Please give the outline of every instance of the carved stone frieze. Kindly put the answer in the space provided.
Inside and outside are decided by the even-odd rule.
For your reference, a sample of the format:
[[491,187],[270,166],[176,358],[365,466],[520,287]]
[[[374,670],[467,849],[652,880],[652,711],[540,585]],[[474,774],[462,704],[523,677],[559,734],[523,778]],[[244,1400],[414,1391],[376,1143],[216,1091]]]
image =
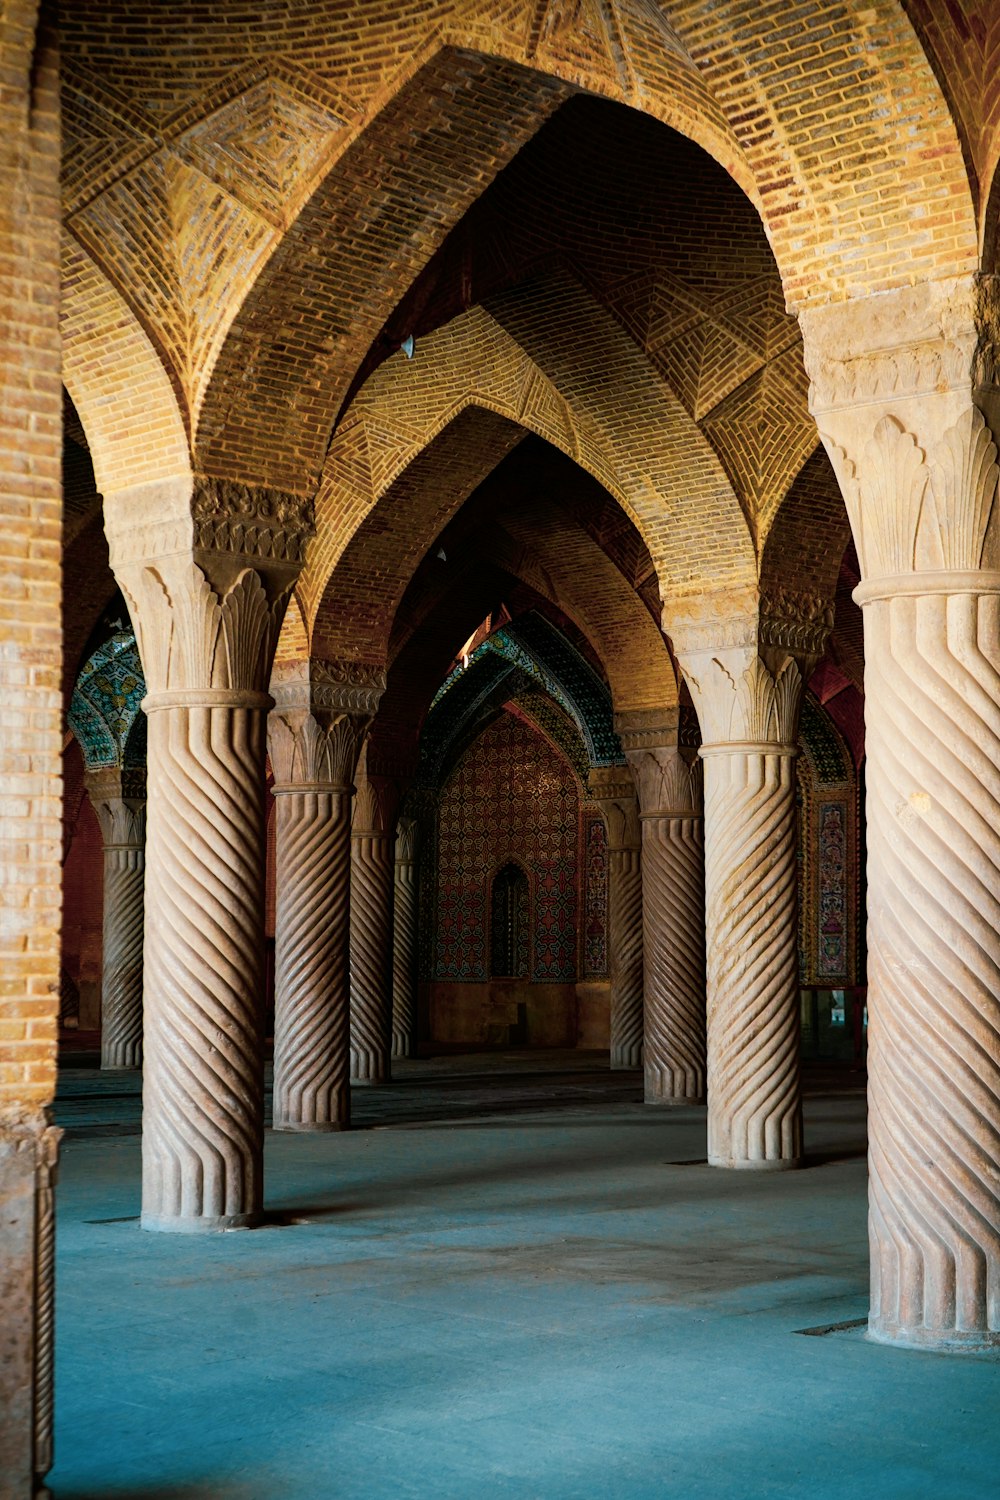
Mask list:
[[[830,598],[801,591],[780,583],[765,588],[737,589],[671,599],[664,605],[662,623],[678,658],[715,650],[766,647],[817,658],[822,655],[833,623],[833,603]],[[654,743],[667,743],[666,738]],[[625,748],[641,748],[638,744]]]
[[105,512],[113,570],[131,568],[155,558],[199,554],[196,560],[212,570],[205,560],[213,554],[254,561],[255,565],[294,575],[303,566],[305,546],[315,531],[313,498],[203,475],[189,475],[138,486],[105,496]]
[[361,663],[336,662],[312,658],[308,662],[294,661],[276,663],[271,676],[270,690],[278,709],[305,707],[332,712],[374,715],[386,688],[386,672]]
[[761,645],[817,658],[821,656],[834,623],[834,608],[832,599],[795,590],[777,583],[760,593],[759,640]]
[[624,752],[655,746],[677,743],[680,709],[676,704],[659,709],[617,711],[614,717],[614,727]]
[[299,565],[304,562],[305,546],[315,531],[313,498],[201,475],[194,477],[191,501],[194,546],[198,549],[236,554],[247,557]]
[[801,309],[799,319],[804,341],[804,359],[810,379],[810,409],[814,415],[865,404],[891,405],[952,389],[969,391],[974,359],[981,342],[977,323],[982,315],[976,284],[971,277],[936,280],[851,301]]

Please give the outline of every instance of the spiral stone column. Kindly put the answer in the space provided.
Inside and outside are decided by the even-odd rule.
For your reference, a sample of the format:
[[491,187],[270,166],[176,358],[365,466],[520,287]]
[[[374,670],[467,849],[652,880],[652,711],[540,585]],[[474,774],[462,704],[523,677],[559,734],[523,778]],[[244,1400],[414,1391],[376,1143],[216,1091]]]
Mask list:
[[615,1070],[640,1068],[643,1061],[643,897],[638,809],[633,782],[623,767],[592,769],[589,779],[590,789],[600,803],[608,829],[608,942],[610,989],[610,1067]]
[[262,1048],[264,852],[264,712],[271,701],[262,693],[220,689],[202,690],[195,705],[172,692],[147,696],[149,803],[146,939],[144,961],[146,980],[142,1227],[184,1230],[247,1227],[257,1221],[262,1205],[263,1073]]
[[847,504],[864,580],[854,594],[864,613],[867,786],[868,908],[870,1337],[881,1342],[944,1350],[1000,1346],[1000,565],[1000,520],[996,434],[1000,429],[1000,305],[996,279],[959,280],[910,288],[853,308],[819,310],[806,320],[811,405]]
[[391,1054],[392,1058],[412,1056],[414,1048],[417,1004],[418,891],[417,886],[417,840],[418,824],[414,818],[399,818],[396,838],[394,876],[393,922]]
[[103,937],[101,1068],[106,1070],[138,1068],[141,1064],[143,1028],[143,970],[142,966],[144,915],[146,778],[145,768],[107,768],[88,770],[86,778],[88,792],[101,828],[104,848]]
[[915,1344],[1000,1345],[1000,917],[1000,575],[974,574],[868,583],[858,591],[865,610],[869,899],[869,1092],[872,1330],[878,1338]]
[[643,919],[645,978],[644,1085],[645,1101],[651,1104],[704,1104],[706,1087],[706,1002],[703,827],[700,764],[686,759],[675,744],[627,752],[638,788],[642,830]]
[[326,663],[277,665],[270,681],[276,707],[269,718],[268,735],[276,802],[276,918],[273,1128],[294,1131],[327,1131],[347,1128],[350,1124],[349,977],[350,838],[352,778],[381,684],[373,691]]
[[357,1085],[375,1085],[388,1081],[390,1071],[393,993],[393,911],[395,823],[398,795],[394,784],[386,777],[371,774],[364,752],[358,768],[351,842],[350,962],[351,1082]]
[[[751,644],[679,654],[706,740],[700,751],[704,764],[707,993],[708,1160],[714,1166],[774,1171],[799,1165],[802,1154],[795,785],[796,738],[804,674],[789,651]],[[750,622],[747,634],[764,633],[758,623]]]
[[112,565],[125,593],[149,689],[143,707],[148,717],[142,1227],[186,1232],[251,1227],[262,1213],[265,826],[264,819],[265,715],[272,702],[264,690],[287,599],[311,524],[311,504],[305,500],[201,476],[105,497]]

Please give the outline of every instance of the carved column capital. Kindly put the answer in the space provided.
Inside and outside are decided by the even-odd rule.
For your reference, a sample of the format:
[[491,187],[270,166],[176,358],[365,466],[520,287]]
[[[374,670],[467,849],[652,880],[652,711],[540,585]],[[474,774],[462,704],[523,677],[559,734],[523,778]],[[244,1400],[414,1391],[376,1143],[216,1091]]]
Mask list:
[[85,786],[99,823],[105,848],[142,848],[145,839],[146,797],[146,771],[144,767],[96,767],[85,772]]
[[655,709],[617,711],[614,716],[614,727],[624,752],[662,745],[676,744],[678,740],[681,709],[677,704]]
[[791,653],[742,646],[681,654],[680,659],[701,723],[705,741],[699,754],[703,757],[716,751],[756,746],[796,753],[798,720],[805,677],[812,659],[807,657],[805,670]]
[[398,810],[401,798],[399,785],[393,777],[375,772],[370,768],[367,743],[362,751],[357,768],[352,836],[357,837],[390,837],[394,835]]
[[1000,428],[997,359],[1000,299],[994,277],[963,277],[928,283],[830,307],[804,310],[801,319],[810,381],[810,407],[844,495],[865,580],[891,578],[914,572],[1000,568],[1000,523],[995,502],[998,476],[995,434]]
[[640,813],[643,819],[662,817],[699,817],[702,812],[702,771],[700,761],[687,759],[675,745],[666,745],[628,752],[627,758],[632,771],[639,800]]
[[637,849],[641,846],[641,832],[635,785],[626,767],[599,767],[590,769],[588,777],[588,789],[600,806],[606,821],[608,832],[608,845],[610,850]]
[[268,720],[268,749],[275,778],[274,794],[311,787],[344,791],[351,791],[359,757],[385,684],[384,674],[373,674],[369,669],[311,659],[307,661],[276,663],[270,683],[274,706]]
[[398,821],[395,854],[397,864],[411,863],[416,859],[419,840],[419,824],[415,817],[401,816]]

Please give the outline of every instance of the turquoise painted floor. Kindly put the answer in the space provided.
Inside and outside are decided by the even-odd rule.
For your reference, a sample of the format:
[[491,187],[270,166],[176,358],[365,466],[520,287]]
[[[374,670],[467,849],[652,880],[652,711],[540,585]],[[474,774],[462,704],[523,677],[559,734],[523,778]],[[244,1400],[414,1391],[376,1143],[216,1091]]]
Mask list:
[[357,1130],[322,1138],[267,1135],[267,1229],[201,1238],[139,1231],[138,1087],[132,1078],[102,1078],[80,1055],[64,1073],[57,1117],[67,1128],[59,1183],[57,1461],[50,1480],[57,1500],[407,1500],[605,1500],[735,1500],[799,1496],[817,1500],[989,1500],[1000,1494],[1000,1363],[984,1357],[919,1355],[869,1344],[858,1326],[807,1336],[800,1331],[860,1320],[866,1309],[864,1098],[856,1081],[813,1076],[806,1104],[808,1169],[774,1176],[724,1173],[704,1166],[704,1110],[657,1111],[642,1106],[638,1074],[609,1074],[597,1055],[506,1055],[405,1063],[390,1088],[356,1092]]

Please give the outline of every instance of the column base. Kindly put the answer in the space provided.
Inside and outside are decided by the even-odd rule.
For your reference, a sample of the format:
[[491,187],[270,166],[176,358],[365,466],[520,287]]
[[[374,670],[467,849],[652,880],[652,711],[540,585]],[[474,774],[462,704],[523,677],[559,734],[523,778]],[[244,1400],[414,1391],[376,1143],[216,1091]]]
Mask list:
[[282,1121],[274,1120],[271,1127],[275,1131],[291,1133],[332,1133],[350,1130],[350,1121]]
[[190,1218],[172,1217],[158,1217],[146,1214],[141,1214],[140,1227],[144,1230],[163,1233],[202,1234],[254,1229],[261,1226],[264,1221],[263,1211],[258,1211],[250,1214],[194,1217]]
[[879,1325],[870,1321],[864,1337],[871,1342],[906,1349],[920,1350],[924,1352],[962,1354],[978,1352],[990,1352],[1000,1355],[1000,1330],[941,1330],[895,1325]]
[[385,1085],[391,1082],[391,1078],[387,1075],[376,1077],[350,1077],[350,1084],[352,1088],[359,1087],[365,1088],[370,1087],[377,1087]]
[[798,1169],[802,1166],[803,1158],[799,1157],[784,1159],[733,1159],[709,1155],[707,1163],[711,1166],[731,1170],[739,1170],[763,1172],[778,1172]]
[[704,1106],[707,1102],[705,1094],[686,1096],[669,1096],[646,1093],[644,1097],[644,1103],[651,1106],[660,1107]]
[[642,1068],[642,1060],[641,1055],[637,1058],[630,1055],[612,1054],[610,1060],[610,1069],[617,1071],[634,1071]]
[[118,1061],[101,1061],[100,1072],[141,1072],[142,1064],[141,1060],[124,1062]]

